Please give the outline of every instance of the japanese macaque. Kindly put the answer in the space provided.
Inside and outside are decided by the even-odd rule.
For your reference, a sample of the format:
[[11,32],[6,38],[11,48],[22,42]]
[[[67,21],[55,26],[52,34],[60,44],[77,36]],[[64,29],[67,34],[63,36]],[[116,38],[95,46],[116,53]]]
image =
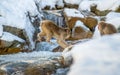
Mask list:
[[83,22],[85,26],[86,26],[93,32],[94,32],[94,28],[95,28],[98,22],[97,19],[90,17],[81,18],[79,17],[69,17],[67,20],[67,24],[68,26],[71,30],[71,32],[77,20],[78,21],[79,20]]
[[80,27],[75,27],[72,32],[72,36],[68,39],[66,40],[76,40],[88,38],[91,38],[93,34],[91,31],[87,31],[83,29],[83,28],[79,26]]
[[70,30],[71,29],[59,27],[53,22],[49,20],[43,20],[40,25],[41,32],[40,33],[39,32],[37,36],[39,41],[41,41],[42,37],[46,36],[46,41],[51,43],[50,40],[53,36],[57,41],[57,43],[63,48],[67,48],[65,47],[69,46],[65,41],[65,39],[69,38],[71,33]]
[[98,30],[99,30],[101,35],[105,35],[117,33],[117,30],[112,24],[106,23],[104,21],[100,21],[102,22],[99,22],[98,26]]

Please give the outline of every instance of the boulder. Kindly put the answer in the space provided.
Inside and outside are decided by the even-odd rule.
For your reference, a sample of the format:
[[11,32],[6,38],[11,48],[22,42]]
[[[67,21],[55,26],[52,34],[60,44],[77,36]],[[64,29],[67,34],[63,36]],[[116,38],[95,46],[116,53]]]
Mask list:
[[20,42],[15,40],[14,41],[10,41],[0,40],[0,54],[10,54],[15,53],[22,52],[22,51],[24,48],[24,42]]
[[[1,64],[0,71],[0,75],[50,75],[55,73],[58,68],[62,68],[65,66],[61,63],[63,63],[63,60],[61,55],[57,53],[47,52],[46,53],[42,52],[43,53],[39,52],[39,53],[37,52],[33,52],[35,53],[28,53],[30,54],[24,53],[20,53],[12,55],[2,55],[0,58],[0,66]],[[37,54],[38,53],[39,54],[37,55],[34,56],[33,54]],[[14,59],[9,59],[12,57]],[[44,55],[39,55],[40,54],[42,54]],[[49,54],[50,53],[52,54]]]
[[63,11],[61,10],[52,10],[54,11],[47,10],[43,10],[43,13],[44,19],[51,20],[57,24],[58,26],[62,27],[66,27],[65,20],[64,21]]
[[101,11],[97,9],[97,5],[93,5],[90,7],[91,11],[92,12],[98,16],[105,16],[112,10],[107,10]]

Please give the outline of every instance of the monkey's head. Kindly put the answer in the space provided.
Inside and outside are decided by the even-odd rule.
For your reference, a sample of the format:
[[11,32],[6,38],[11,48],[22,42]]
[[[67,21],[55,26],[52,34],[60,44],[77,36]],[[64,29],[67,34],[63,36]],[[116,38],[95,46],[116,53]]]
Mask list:
[[105,28],[106,24],[104,21],[102,21],[98,23],[98,29],[101,31]]

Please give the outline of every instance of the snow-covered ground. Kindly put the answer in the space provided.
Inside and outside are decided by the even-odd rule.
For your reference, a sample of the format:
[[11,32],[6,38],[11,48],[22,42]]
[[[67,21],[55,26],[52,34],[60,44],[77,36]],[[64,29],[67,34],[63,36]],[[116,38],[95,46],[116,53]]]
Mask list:
[[73,9],[65,8],[64,11],[65,12],[67,16],[72,17],[84,17],[81,13],[81,12],[76,9]]
[[[83,10],[86,10],[90,11],[90,7],[93,5],[97,5],[97,9],[101,11],[108,10],[113,10],[113,11],[117,9],[118,8],[120,4],[120,0],[108,0],[110,1],[106,0],[82,0],[79,5],[79,8]],[[78,0],[78,1],[79,1],[80,0]]]
[[109,23],[113,24],[117,29],[120,27],[120,13],[114,12],[110,12],[110,13],[106,15],[106,22]]
[[119,72],[120,66],[119,67],[120,63],[120,55],[119,57],[120,53],[120,45],[119,47],[120,43],[119,41],[120,39],[120,34],[115,34],[113,35],[109,35],[101,37],[102,38],[94,39],[92,40],[87,42],[78,44],[74,46],[70,53],[73,57],[74,62],[73,63],[72,67],[70,69],[70,73],[69,71],[68,75],[120,75],[120,70]]
[[36,0],[38,1],[40,6],[42,9],[46,7],[46,6],[50,6],[50,9],[55,8],[56,5],[61,7],[65,7],[64,6],[63,0]]

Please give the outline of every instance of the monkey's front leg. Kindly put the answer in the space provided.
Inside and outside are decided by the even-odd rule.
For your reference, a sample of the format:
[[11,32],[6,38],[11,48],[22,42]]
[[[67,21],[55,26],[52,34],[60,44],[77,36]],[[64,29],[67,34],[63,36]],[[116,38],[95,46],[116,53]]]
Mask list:
[[50,41],[52,37],[52,34],[48,33],[50,34],[47,34],[46,38],[46,42],[49,42],[50,44],[54,44],[51,42]]
[[37,41],[41,41],[40,42],[42,41],[42,37],[45,36],[45,33],[41,32],[37,34]]

